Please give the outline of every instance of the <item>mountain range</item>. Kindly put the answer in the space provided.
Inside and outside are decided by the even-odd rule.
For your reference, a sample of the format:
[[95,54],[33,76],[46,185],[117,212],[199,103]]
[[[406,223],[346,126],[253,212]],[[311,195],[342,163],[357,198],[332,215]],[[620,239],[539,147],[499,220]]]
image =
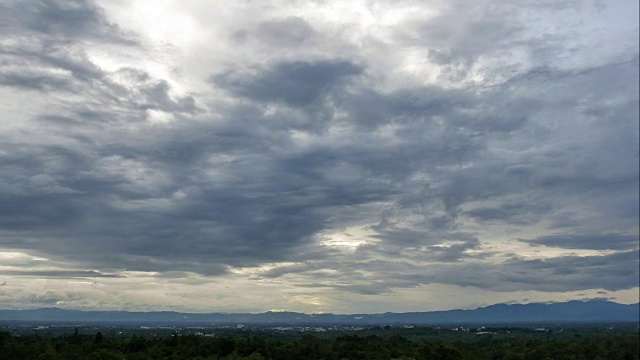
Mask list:
[[194,323],[210,325],[233,325],[237,324],[256,325],[366,325],[403,324],[422,325],[456,323],[480,323],[495,324],[518,323],[579,322],[616,322],[639,321],[640,303],[627,305],[603,300],[573,301],[557,303],[499,304],[468,310],[456,310],[420,312],[369,314],[308,314],[293,312],[237,313],[184,313],[167,311],[151,312],[105,311],[91,311],[69,310],[57,308],[47,308],[27,310],[0,310],[0,321],[59,322],[87,322],[153,324],[166,323]]

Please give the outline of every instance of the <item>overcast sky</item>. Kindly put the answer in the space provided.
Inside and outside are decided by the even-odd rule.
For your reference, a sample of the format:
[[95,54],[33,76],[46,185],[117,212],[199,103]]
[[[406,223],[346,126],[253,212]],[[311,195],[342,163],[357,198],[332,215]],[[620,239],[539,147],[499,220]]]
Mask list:
[[605,298],[624,303],[638,302],[639,164],[639,58],[638,1],[365,0],[115,1],[0,0],[0,307],[9,309],[48,307],[83,309],[163,310],[202,312],[258,312],[272,310],[339,313],[421,311],[476,307],[502,302],[526,302]]

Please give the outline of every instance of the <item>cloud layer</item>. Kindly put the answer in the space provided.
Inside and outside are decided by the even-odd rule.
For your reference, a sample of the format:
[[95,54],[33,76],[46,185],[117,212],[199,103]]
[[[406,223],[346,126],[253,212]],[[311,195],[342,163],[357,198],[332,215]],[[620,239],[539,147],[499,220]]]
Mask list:
[[[568,299],[608,294],[623,302],[637,301],[638,269],[638,76],[638,3],[529,2],[510,5],[486,0],[471,7],[467,2],[364,1],[360,2],[239,2],[233,5],[166,3],[154,9],[144,2],[33,1],[2,4],[3,14],[0,79],[3,120],[0,124],[0,281],[0,301],[10,307],[65,306],[80,308],[173,308],[194,311],[255,311],[283,308],[305,311],[348,311],[355,296],[366,311],[445,309],[451,302],[439,298],[421,306],[418,300],[445,286],[455,295],[484,294],[485,302]],[[461,307],[483,304],[460,301]],[[220,17],[213,25],[207,13]]]

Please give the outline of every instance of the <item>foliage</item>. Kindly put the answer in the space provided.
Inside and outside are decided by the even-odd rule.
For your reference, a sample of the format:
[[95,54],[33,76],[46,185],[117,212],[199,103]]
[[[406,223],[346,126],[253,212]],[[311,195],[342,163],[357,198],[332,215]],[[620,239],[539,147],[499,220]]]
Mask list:
[[322,359],[332,360],[353,359],[482,359],[492,360],[505,359],[537,360],[554,359],[595,359],[628,360],[639,359],[638,328],[621,331],[605,331],[589,329],[577,331],[557,332],[548,331],[540,333],[518,329],[483,329],[483,333],[476,331],[458,332],[428,328],[402,329],[387,329],[382,330],[340,331],[329,334],[292,333],[285,336],[278,332],[262,331],[249,336],[239,334],[208,337],[193,334],[181,335],[175,332],[169,336],[151,338],[135,335],[128,337],[108,336],[99,331],[95,335],[79,334],[77,329],[71,334],[54,337],[44,337],[37,335],[27,335],[15,336],[8,332],[0,332],[0,358],[8,360],[39,359],[90,359],[94,360],[123,359],[133,360],[166,359],[176,360],[185,359],[211,360],[216,359],[251,359],[255,360]]

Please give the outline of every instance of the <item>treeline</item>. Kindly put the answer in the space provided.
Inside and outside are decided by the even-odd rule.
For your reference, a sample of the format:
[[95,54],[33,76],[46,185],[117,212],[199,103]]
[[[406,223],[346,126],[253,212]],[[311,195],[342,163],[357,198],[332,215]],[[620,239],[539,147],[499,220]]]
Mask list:
[[303,359],[477,359],[495,360],[500,359],[522,359],[526,360],[569,359],[631,360],[639,358],[638,331],[611,334],[586,332],[569,336],[532,336],[520,334],[498,337],[483,335],[444,339],[420,338],[415,339],[397,335],[386,337],[374,335],[363,336],[348,334],[332,337],[323,337],[312,335],[302,335],[288,339],[277,339],[266,337],[210,337],[175,334],[169,337],[150,339],[134,335],[128,338],[108,337],[99,332],[93,336],[79,334],[77,330],[73,334],[54,338],[44,338],[36,335],[14,336],[7,332],[0,332],[0,359],[6,360],[43,359],[93,359],[97,360],[118,359],[136,360],[179,359],[270,359],[278,360]]

